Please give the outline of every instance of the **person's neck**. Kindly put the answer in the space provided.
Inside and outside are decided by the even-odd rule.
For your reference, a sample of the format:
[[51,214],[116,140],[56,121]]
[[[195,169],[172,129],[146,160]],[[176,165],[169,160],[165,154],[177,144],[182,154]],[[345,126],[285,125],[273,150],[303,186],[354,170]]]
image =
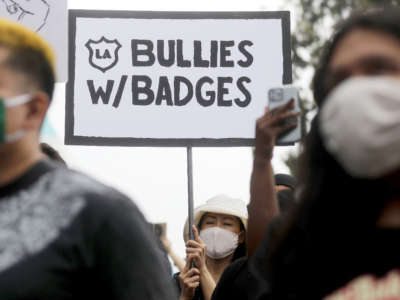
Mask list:
[[233,254],[232,254],[227,257],[222,259],[212,259],[208,257],[207,258],[206,265],[207,263],[207,268],[209,271],[215,282],[217,283],[222,275],[222,274],[227,266],[231,263],[233,258]]
[[43,157],[42,153],[40,151],[39,147],[11,147],[11,145],[4,145],[9,149],[0,149],[0,187],[4,186],[10,183],[21,176],[30,168]]

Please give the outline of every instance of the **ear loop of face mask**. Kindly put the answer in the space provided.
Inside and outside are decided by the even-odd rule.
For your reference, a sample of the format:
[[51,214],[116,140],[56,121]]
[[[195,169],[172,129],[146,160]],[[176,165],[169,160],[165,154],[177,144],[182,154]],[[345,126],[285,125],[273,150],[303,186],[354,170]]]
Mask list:
[[7,99],[0,98],[0,144],[5,143],[11,143],[16,141],[20,139],[25,133],[23,129],[21,129],[11,134],[6,135],[6,112],[7,108],[13,107],[25,104],[31,100],[31,94],[24,94],[19,96],[18,96]]

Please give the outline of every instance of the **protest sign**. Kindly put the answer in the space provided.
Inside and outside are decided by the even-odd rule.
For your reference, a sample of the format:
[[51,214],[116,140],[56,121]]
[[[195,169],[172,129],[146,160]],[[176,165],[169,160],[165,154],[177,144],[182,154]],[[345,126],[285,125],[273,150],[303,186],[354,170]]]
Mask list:
[[244,146],[253,144],[255,120],[262,115],[267,102],[268,88],[291,83],[290,30],[290,12],[138,12],[70,10],[69,79],[67,87],[65,144],[86,145],[136,146]]
[[68,70],[67,57],[67,0],[0,0],[0,17],[8,19],[19,23],[39,33],[51,45],[55,52],[56,56],[57,81],[62,82],[67,81]]

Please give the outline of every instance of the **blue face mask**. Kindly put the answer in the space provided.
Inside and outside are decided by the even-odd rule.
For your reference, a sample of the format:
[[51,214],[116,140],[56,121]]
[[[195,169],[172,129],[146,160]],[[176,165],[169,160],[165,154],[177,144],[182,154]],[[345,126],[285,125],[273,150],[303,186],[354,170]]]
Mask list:
[[30,94],[24,94],[19,96],[18,96],[7,99],[0,97],[0,145],[7,143],[11,143],[16,141],[20,139],[24,134],[24,130],[22,129],[10,134],[6,134],[6,114],[7,108],[22,105],[32,100]]

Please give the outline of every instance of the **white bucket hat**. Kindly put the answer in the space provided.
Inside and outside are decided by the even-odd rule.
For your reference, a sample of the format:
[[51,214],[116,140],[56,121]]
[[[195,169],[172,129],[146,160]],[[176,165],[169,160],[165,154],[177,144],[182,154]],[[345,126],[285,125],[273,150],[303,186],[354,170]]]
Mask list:
[[[248,216],[246,204],[242,200],[229,197],[225,195],[218,195],[208,200],[205,204],[196,207],[194,211],[194,224],[198,229],[199,223],[203,215],[208,212],[215,213],[232,215],[238,217],[244,225],[246,232],[247,230],[247,222]],[[185,223],[184,230],[183,234],[185,242],[189,239],[189,231],[188,218]]]

